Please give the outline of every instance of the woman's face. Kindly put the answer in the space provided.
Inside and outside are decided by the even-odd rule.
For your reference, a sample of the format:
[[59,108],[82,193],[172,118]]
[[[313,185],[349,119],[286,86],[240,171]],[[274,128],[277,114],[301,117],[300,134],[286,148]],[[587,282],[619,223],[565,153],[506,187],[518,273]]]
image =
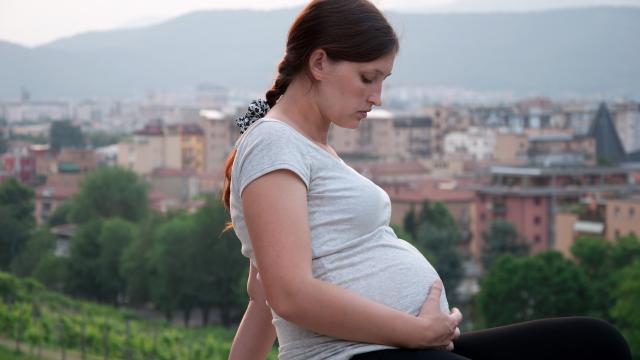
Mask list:
[[316,84],[317,101],[322,117],[341,127],[354,129],[358,127],[360,122],[365,118],[374,105],[382,106],[381,93],[383,80],[391,74],[396,53],[394,52],[370,62],[362,63],[343,61],[332,61],[325,58],[320,79]]

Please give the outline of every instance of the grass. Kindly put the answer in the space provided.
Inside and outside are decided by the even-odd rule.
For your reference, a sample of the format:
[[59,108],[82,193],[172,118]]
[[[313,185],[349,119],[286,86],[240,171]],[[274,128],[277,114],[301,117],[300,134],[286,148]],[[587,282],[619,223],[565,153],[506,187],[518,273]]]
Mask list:
[[12,348],[11,350],[4,347],[4,346],[0,345],[0,360],[36,360],[36,358],[28,356],[29,355],[23,354],[16,354],[14,350]]

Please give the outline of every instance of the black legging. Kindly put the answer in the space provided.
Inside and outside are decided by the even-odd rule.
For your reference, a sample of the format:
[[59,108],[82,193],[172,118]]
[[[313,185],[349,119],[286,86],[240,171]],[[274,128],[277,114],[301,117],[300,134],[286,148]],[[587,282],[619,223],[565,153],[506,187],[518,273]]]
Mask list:
[[631,360],[630,350],[625,340],[616,328],[604,321],[586,317],[566,317],[531,321],[517,324],[464,333],[454,342],[455,351],[431,350],[389,349],[360,354],[350,358],[354,360],[385,360],[390,359],[417,360],[521,360],[599,359],[614,360]]

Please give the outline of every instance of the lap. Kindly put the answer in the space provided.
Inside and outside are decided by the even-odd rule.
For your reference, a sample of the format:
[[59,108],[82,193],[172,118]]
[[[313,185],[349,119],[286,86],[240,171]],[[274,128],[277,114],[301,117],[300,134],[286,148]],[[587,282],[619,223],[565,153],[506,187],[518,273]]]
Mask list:
[[402,349],[391,349],[371,352],[354,356],[353,360],[391,360],[395,359],[412,360],[509,360],[516,359],[527,360],[599,359],[631,360],[630,352],[627,343],[617,329],[605,321],[586,317],[566,317],[537,320],[465,333],[454,342],[456,349],[452,352],[429,349],[418,350]]

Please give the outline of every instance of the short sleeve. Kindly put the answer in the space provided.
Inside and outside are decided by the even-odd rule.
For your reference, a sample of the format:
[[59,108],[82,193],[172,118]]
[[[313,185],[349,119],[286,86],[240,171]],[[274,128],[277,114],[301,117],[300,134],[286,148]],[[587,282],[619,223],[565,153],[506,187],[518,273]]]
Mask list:
[[294,130],[285,125],[272,121],[262,121],[256,123],[246,132],[237,145],[236,159],[233,166],[233,171],[236,175],[233,180],[237,181],[238,194],[241,195],[246,186],[259,177],[276,170],[284,169],[294,172],[304,183],[309,190],[310,176],[310,167],[309,158],[306,154],[307,148],[293,135],[302,136],[290,133]]

